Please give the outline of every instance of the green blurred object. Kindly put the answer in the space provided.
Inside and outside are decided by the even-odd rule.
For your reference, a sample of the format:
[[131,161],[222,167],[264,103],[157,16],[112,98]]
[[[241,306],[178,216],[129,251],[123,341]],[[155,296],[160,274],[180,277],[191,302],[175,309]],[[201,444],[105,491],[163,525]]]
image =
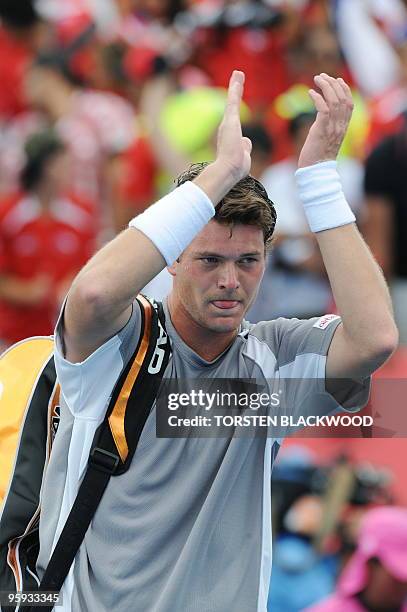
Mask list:
[[[177,93],[169,97],[160,116],[160,126],[163,132],[177,150],[189,156],[192,161],[210,160],[214,158],[214,150],[212,141],[223,115],[227,94],[225,89],[206,87],[199,87]],[[247,122],[250,116],[250,112],[246,104],[242,102],[241,109],[241,122]]]
[[[354,103],[354,108],[351,120],[339,154],[340,157],[353,157],[361,160],[364,156],[365,144],[369,128],[369,114],[365,103],[358,91],[352,90],[352,95]],[[295,84],[282,94],[279,95],[273,103],[273,107],[276,114],[283,119],[290,120],[302,113],[314,112],[315,108],[308,92],[309,88],[303,84]]]

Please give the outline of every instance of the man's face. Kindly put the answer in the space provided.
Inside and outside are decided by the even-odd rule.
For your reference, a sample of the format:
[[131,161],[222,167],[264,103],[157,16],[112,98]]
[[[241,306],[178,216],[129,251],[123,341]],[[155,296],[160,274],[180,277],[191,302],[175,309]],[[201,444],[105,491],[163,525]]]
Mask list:
[[245,313],[256,297],[258,288],[265,269],[265,253],[262,229],[254,226],[238,224],[232,227],[211,220],[182,254],[178,260],[168,269],[174,277],[172,300],[175,307],[182,310],[184,314],[200,326],[214,332],[225,333],[235,331],[240,324]]

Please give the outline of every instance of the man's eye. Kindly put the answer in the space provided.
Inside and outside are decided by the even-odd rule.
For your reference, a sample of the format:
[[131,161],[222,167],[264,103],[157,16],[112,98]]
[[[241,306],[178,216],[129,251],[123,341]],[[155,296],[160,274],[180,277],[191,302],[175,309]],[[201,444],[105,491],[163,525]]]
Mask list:
[[218,259],[215,257],[205,257],[201,259],[204,263],[209,264],[214,264],[218,263]]
[[251,264],[257,262],[257,259],[253,257],[246,257],[239,260],[239,263],[244,264]]

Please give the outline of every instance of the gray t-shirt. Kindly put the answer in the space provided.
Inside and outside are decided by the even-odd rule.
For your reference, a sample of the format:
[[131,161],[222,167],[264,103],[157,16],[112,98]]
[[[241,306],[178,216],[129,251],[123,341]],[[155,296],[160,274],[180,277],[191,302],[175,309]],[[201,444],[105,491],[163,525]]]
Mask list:
[[[145,425],[129,471],[111,478],[63,588],[64,611],[135,612],[266,612],[271,570],[271,506],[270,483],[272,466],[281,443],[279,438],[268,437],[156,438],[156,411],[154,406]],[[61,420],[43,485],[40,536],[41,545],[37,568],[41,578],[73,501],[85,468],[94,432],[103,419],[114,384],[136,348],[140,330],[140,310],[135,301],[131,318],[125,327],[82,363],[70,364],[62,355],[61,323],[57,326],[56,347],[56,366],[61,388]],[[187,346],[174,330],[165,302],[166,330],[172,346],[172,354],[164,378],[236,378],[268,380],[281,376],[307,380],[314,379],[316,394],[323,389],[327,351],[340,318],[331,315],[319,320],[278,319],[253,325],[244,321],[233,344],[213,362],[207,362]],[[366,392],[358,395],[358,406],[367,400],[368,388]]]

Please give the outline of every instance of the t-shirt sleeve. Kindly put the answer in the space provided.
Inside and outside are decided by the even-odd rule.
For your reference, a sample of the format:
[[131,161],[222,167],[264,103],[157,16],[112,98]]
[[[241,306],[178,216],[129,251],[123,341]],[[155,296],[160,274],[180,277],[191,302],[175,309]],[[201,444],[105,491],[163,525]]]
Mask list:
[[267,343],[274,354],[276,359],[276,374],[281,381],[287,380],[285,387],[287,393],[284,404],[286,410],[294,414],[328,414],[340,408],[353,412],[361,409],[368,402],[370,387],[370,377],[362,381],[344,380],[337,381],[338,395],[341,399],[341,403],[327,391],[326,364],[328,351],[335,332],[342,321],[338,315],[328,314],[321,317],[317,317],[305,320],[280,318],[272,322],[258,325],[259,330],[251,333],[260,334]]
[[296,319],[287,319],[281,318],[277,320],[278,326],[278,345],[277,360],[280,372],[284,372],[292,376],[300,375],[313,378],[325,378],[325,362],[327,353],[334,334],[341,321],[340,316],[333,314],[329,314],[319,317],[304,320]]
[[76,416],[99,419],[104,415],[107,401],[122,370],[127,364],[137,346],[141,329],[141,312],[137,300],[133,304],[132,313],[126,325],[115,335],[108,340],[82,362],[72,363],[65,358],[63,344],[63,321],[64,303],[55,331],[55,364],[58,378],[64,398],[72,414]]

